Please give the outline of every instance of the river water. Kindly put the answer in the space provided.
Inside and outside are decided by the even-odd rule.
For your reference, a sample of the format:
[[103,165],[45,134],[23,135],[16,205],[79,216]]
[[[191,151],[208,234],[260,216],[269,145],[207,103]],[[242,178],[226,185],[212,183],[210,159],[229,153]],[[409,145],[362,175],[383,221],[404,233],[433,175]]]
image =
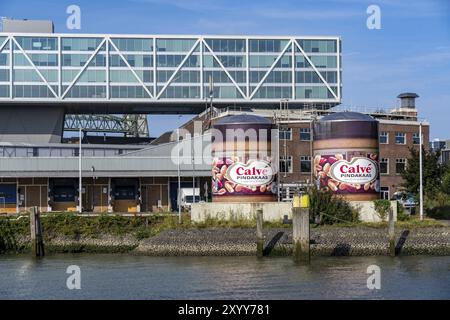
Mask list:
[[[49,256],[37,261],[25,255],[13,256],[0,256],[0,299],[450,299],[450,257],[413,256],[407,257],[315,257],[309,266],[295,265],[290,257],[258,259],[254,257],[153,257],[126,255],[65,254]],[[66,272],[69,265],[79,266],[81,290],[69,290],[65,282],[69,276]],[[368,275],[367,268],[371,265],[379,266],[381,272],[380,289],[368,289],[367,284]]]

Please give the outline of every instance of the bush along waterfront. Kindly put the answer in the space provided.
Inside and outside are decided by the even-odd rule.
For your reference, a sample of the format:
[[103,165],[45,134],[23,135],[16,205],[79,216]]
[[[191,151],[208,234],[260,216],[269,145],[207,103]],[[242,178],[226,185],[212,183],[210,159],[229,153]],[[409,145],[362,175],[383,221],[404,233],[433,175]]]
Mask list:
[[[431,218],[450,220],[450,166],[439,163],[440,151],[429,151],[423,148],[423,180],[424,202],[425,215]],[[419,151],[415,148],[410,148],[410,156],[407,162],[407,166],[402,175],[404,181],[403,186],[405,191],[413,195],[416,200],[419,199]]]
[[310,214],[312,222],[314,222],[318,219],[320,225],[329,225],[343,223],[354,223],[358,222],[358,212],[350,206],[350,205],[346,200],[341,197],[333,195],[331,191],[325,191],[314,187],[309,191],[310,199]]

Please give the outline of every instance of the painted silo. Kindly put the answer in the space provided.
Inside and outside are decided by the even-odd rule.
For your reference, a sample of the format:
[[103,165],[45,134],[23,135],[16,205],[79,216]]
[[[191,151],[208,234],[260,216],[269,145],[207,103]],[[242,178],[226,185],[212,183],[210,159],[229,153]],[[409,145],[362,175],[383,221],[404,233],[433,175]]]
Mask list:
[[380,185],[379,176],[379,162],[378,121],[368,115],[354,112],[340,112],[327,115],[314,123],[313,142],[314,163],[313,167],[316,185],[321,189],[330,190],[335,194],[341,195],[348,200],[361,201],[373,200],[379,198]]
[[213,130],[212,153],[213,157],[212,170],[212,188],[213,202],[267,202],[276,201],[276,181],[272,163],[271,140],[271,132],[273,125],[271,121],[262,117],[251,115],[242,114],[221,118],[213,124]]

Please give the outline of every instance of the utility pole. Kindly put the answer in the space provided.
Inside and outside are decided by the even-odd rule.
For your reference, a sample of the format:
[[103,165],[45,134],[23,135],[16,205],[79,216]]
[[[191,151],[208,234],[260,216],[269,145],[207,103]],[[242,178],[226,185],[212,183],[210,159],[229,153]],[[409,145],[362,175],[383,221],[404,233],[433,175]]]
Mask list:
[[78,199],[79,201],[79,205],[78,212],[81,213],[82,213],[82,129],[80,126],[79,133],[79,153],[78,157],[79,167],[79,195]]
[[179,128],[177,128],[177,161],[178,181],[178,190],[177,201],[179,220],[180,225],[182,221],[181,216],[181,187],[180,168],[180,143]]
[[195,203],[195,157],[194,152],[195,154],[194,141],[194,132],[192,132],[191,139],[191,144],[192,162],[192,184],[193,198],[192,203]]
[[419,147],[419,188],[420,216],[420,220],[423,220],[423,161],[422,156],[423,158],[422,151],[423,145],[422,126],[422,122],[420,122],[419,125],[419,138],[420,140]]

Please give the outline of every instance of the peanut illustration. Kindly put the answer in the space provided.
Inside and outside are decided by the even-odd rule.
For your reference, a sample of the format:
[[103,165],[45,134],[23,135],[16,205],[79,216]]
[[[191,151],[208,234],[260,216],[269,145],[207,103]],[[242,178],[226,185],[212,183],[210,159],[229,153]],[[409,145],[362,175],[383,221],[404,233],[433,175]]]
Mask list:
[[326,163],[323,167],[323,170],[326,175],[330,174],[329,173],[330,167],[331,167],[330,163]]
[[320,155],[316,155],[314,158],[314,166],[318,165],[320,163],[321,157]]
[[333,191],[337,191],[338,189],[337,185],[331,178],[328,182],[328,187]]
[[232,182],[228,181],[226,183],[225,181],[225,186],[226,190],[230,193],[233,193],[234,191],[234,184]]
[[340,183],[339,186],[339,190],[343,191],[341,190],[346,190],[349,186],[348,184],[344,183]]
[[331,165],[335,163],[338,159],[334,157],[329,157],[328,159],[328,163]]

